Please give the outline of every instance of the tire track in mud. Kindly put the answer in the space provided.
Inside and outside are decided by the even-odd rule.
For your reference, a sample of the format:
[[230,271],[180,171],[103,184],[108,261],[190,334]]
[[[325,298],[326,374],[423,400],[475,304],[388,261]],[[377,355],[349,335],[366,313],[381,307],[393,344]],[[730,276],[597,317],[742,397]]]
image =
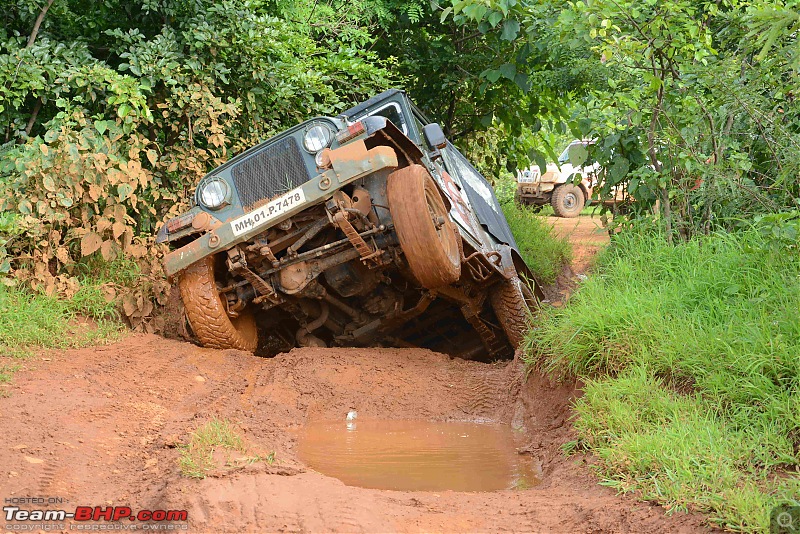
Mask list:
[[[610,490],[598,486],[587,470],[560,455],[559,445],[572,437],[565,421],[574,387],[551,387],[544,381],[530,380],[522,386],[518,365],[467,362],[421,349],[300,349],[268,359],[233,350],[218,351],[148,335],[131,335],[114,345],[58,353],[35,369],[16,374],[14,395],[0,400],[7,446],[0,449],[4,467],[18,476],[0,475],[1,489],[18,495],[55,493],[74,502],[104,505],[108,502],[143,509],[189,509],[190,529],[197,532],[246,531],[504,531],[696,531],[700,523],[695,517],[664,518],[663,512],[614,496]],[[483,493],[436,492],[395,492],[348,487],[334,479],[305,469],[295,456],[298,431],[308,420],[341,420],[353,406],[362,418],[449,420],[521,421],[531,434],[532,451],[546,460],[546,483],[532,490]],[[276,461],[271,467],[260,461],[235,471],[222,471],[202,480],[182,478],[178,470],[179,444],[188,442],[191,433],[213,416],[231,421],[246,441],[249,454],[275,453]],[[24,456],[44,460],[33,465]]]
[[51,493],[51,489],[56,474],[58,470],[51,462],[45,461],[41,469],[41,473],[39,477],[39,485],[38,487],[40,495],[47,495]]
[[358,519],[363,517],[368,509],[364,502],[357,499],[353,499],[353,496],[345,494],[336,494],[334,499],[325,498],[317,499],[315,504],[318,510],[319,524],[315,526],[319,529],[328,529],[343,532],[368,532],[363,521]]
[[505,405],[507,386],[506,378],[493,369],[484,374],[471,376],[466,382],[463,395],[464,402],[461,406],[462,410],[471,417],[479,419],[497,419],[500,412]]
[[479,420],[490,420],[508,423],[513,419],[516,408],[516,403],[522,381],[522,367],[520,363],[516,361],[499,364],[489,364],[478,372],[469,373],[465,379],[459,407],[468,418]]

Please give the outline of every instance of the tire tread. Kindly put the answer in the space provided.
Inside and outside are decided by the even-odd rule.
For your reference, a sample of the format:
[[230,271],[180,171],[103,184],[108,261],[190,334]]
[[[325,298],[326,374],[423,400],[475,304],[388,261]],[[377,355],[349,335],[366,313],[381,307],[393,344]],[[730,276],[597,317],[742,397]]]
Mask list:
[[215,286],[213,267],[213,257],[209,257],[188,267],[180,276],[179,287],[186,314],[193,332],[203,346],[220,349],[235,349],[253,352],[257,346],[257,338],[255,320],[251,314],[243,314],[232,320],[227,314]]

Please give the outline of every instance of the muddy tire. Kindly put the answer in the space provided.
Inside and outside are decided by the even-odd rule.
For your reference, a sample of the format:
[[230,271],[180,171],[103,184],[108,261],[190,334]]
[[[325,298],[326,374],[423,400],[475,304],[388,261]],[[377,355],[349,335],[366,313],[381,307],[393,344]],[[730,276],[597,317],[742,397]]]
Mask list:
[[578,216],[585,204],[585,197],[582,189],[570,183],[559,185],[553,192],[551,198],[551,203],[556,216],[567,218],[573,218]]
[[493,291],[490,296],[491,305],[510,343],[515,349],[519,347],[530,327],[530,318],[536,301],[530,289],[517,275],[510,279],[502,281]]
[[435,183],[424,166],[412,165],[393,172],[388,178],[387,189],[388,204],[401,247],[412,273],[422,286],[428,289],[434,289],[454,283],[459,279],[461,271],[459,244],[460,236],[452,221],[448,217],[446,207]]
[[257,346],[257,328],[253,315],[245,312],[235,319],[229,318],[215,282],[214,257],[208,257],[187,268],[180,276],[179,286],[187,317],[193,332],[203,346],[221,349],[236,349],[254,352]]

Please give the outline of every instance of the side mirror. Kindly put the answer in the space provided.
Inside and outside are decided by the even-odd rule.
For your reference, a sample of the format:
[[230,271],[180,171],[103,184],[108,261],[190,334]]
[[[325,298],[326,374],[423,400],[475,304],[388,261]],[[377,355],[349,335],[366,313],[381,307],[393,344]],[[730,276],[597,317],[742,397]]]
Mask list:
[[423,134],[429,146],[435,149],[441,149],[446,147],[447,141],[441,127],[438,123],[431,123],[423,126]]

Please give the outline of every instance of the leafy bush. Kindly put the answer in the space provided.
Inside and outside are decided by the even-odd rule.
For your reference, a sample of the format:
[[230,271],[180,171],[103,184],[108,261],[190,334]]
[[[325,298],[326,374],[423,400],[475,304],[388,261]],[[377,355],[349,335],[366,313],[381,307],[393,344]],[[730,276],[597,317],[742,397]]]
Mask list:
[[575,107],[575,119],[569,124],[574,136],[597,139],[590,157],[604,167],[601,195],[613,197],[613,187],[624,187],[636,200],[633,210],[640,219],[659,215],[665,221],[666,239],[688,239],[694,234],[739,227],[743,218],[749,223],[755,215],[797,208],[800,195],[800,115],[797,100],[800,76],[797,36],[800,23],[796,8],[768,0],[725,6],[680,0],[642,3],[636,0],[599,0],[591,2],[574,2],[560,12],[558,24],[562,37],[582,47],[589,43],[606,72],[607,86],[599,86],[594,95]]
[[197,180],[230,156],[312,115],[335,113],[392,83],[382,63],[362,46],[372,39],[354,12],[345,20],[334,10],[320,8],[316,26],[294,21],[310,19],[309,13],[283,13],[284,7],[240,0],[189,3],[119,2],[113,0],[95,8],[86,27],[83,3],[69,1],[29,8],[18,2],[4,15],[7,23],[0,33],[0,175],[0,280],[7,285],[20,283],[38,292],[70,298],[80,293],[82,266],[99,258],[110,263],[119,258],[137,263],[138,280],[128,288],[115,287],[115,295],[132,327],[142,327],[157,304],[164,303],[168,286],[161,267],[163,248],[154,245],[153,235],[165,219],[186,209]]
[[706,510],[717,525],[736,530],[766,530],[770,508],[783,501],[797,503],[800,479],[784,470],[800,466],[800,325],[796,319],[800,304],[800,262],[795,245],[789,248],[758,227],[737,234],[716,233],[675,246],[668,245],[661,232],[631,230],[616,236],[613,243],[599,258],[600,271],[586,282],[565,309],[554,309],[542,315],[540,327],[529,334],[527,361],[554,374],[570,373],[588,380],[584,396],[578,401],[576,426],[581,444],[597,454],[605,483],[624,491],[640,489],[643,497],[665,503],[669,508]]
[[35,138],[27,143],[7,146],[0,171],[6,178],[0,182],[0,209],[14,214],[14,236],[6,234],[2,260],[13,270],[17,280],[25,281],[32,289],[48,295],[74,296],[80,289],[78,264],[96,253],[109,263],[122,256],[140,261],[142,282],[128,297],[143,302],[127,315],[133,326],[137,326],[148,316],[152,306],[145,303],[154,298],[163,303],[168,286],[164,279],[160,262],[162,250],[153,246],[152,236],[137,236],[142,220],[158,218],[158,208],[167,202],[177,210],[186,204],[175,195],[161,187],[149,161],[157,158],[146,137],[132,133],[124,136],[122,124],[88,120],[83,113],[75,111],[70,117],[65,117],[58,128],[46,132],[43,139]]

